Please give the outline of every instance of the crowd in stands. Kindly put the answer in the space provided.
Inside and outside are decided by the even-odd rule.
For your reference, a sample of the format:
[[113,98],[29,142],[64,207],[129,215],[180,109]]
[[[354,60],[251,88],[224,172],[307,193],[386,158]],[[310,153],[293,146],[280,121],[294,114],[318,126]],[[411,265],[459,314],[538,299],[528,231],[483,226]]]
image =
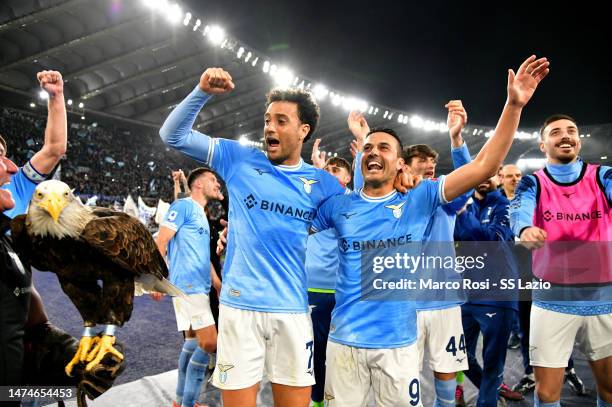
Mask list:
[[[187,173],[199,164],[164,146],[155,131],[136,133],[130,130],[123,130],[115,128],[105,128],[94,123],[87,124],[75,121],[73,116],[69,116],[69,129],[67,154],[60,163],[60,179],[75,189],[76,194],[84,198],[95,195],[99,196],[98,205],[109,205],[116,201],[123,203],[128,194],[134,197],[141,196],[148,205],[156,205],[158,198],[170,203],[173,199],[173,183],[171,175],[172,170],[182,169]],[[0,133],[11,143],[7,156],[19,165],[23,164],[42,147],[46,117],[9,108],[2,108],[0,116]]]

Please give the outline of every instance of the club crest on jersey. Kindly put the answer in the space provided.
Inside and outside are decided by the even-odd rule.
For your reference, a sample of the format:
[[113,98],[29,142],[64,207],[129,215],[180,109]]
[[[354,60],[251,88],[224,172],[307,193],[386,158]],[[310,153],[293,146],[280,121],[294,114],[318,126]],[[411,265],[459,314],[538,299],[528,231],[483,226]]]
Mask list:
[[386,205],[385,208],[387,208],[391,209],[394,217],[398,219],[401,217],[403,211],[403,207],[405,204],[405,202],[403,202],[397,205]]
[[312,190],[312,185],[318,182],[317,180],[310,180],[306,178],[302,177],[298,177],[303,184],[304,189],[306,193],[310,194]]
[[222,364],[218,364],[217,367],[219,370],[219,382],[221,383],[225,383],[227,379],[227,371],[228,371],[234,367],[234,365],[228,364],[226,365]]

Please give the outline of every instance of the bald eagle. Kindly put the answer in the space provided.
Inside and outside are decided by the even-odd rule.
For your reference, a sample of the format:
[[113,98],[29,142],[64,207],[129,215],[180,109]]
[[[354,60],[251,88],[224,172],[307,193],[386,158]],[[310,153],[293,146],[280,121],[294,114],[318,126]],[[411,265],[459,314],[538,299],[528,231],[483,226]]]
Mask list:
[[[26,215],[22,215],[14,219],[11,226],[13,240],[21,259],[37,269],[55,273],[63,290],[74,304],[84,321],[85,328],[76,354],[66,367],[66,372],[69,376],[74,365],[83,362],[89,362],[85,368],[89,370],[100,362],[106,353],[111,353],[123,360],[123,355],[113,348],[115,341],[115,327],[121,327],[131,317],[135,287],[140,292],[156,291],[173,295],[186,296],[183,292],[166,280],[168,269],[150,233],[140,221],[124,213],[102,208],[92,208],[84,205],[72,192],[67,184],[53,179],[39,184],[35,190]],[[97,325],[106,325],[105,333],[99,341],[92,329]]]

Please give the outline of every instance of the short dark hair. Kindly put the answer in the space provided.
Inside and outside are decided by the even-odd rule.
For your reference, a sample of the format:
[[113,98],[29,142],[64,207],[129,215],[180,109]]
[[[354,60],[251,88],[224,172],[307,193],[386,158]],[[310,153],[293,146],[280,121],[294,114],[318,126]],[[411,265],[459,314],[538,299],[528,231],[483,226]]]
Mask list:
[[7,145],[5,140],[0,134],[0,143],[4,148],[5,153],[7,153]]
[[422,158],[426,158],[431,157],[437,162],[439,154],[432,148],[428,145],[424,144],[415,144],[413,145],[407,146],[403,153],[403,158],[407,165],[410,165],[413,158],[417,157]]
[[218,178],[216,173],[212,169],[205,167],[198,167],[191,171],[188,176],[187,180],[187,184],[190,190],[192,189],[192,185],[196,180],[198,178],[202,175],[208,172],[208,173],[212,173],[214,176]]
[[313,96],[310,92],[300,88],[273,88],[267,95],[266,109],[273,102],[283,101],[292,102],[297,104],[297,109],[298,117],[301,122],[310,126],[310,129],[303,141],[304,143],[308,141],[318,125],[320,114],[320,109]]
[[399,145],[399,148],[398,155],[401,155],[403,150],[403,144],[398,135],[394,130],[390,128],[380,127],[375,127],[370,130],[366,136],[367,137],[375,133],[384,133],[388,134],[394,138],[395,138]]
[[325,166],[326,167],[329,165],[334,165],[338,167],[346,169],[350,176],[351,172],[352,174],[351,166],[348,161],[343,158],[339,157],[331,157],[326,161]]
[[545,119],[540,129],[540,138],[542,138],[544,133],[544,129],[551,123],[560,120],[568,120],[572,122],[577,126],[578,126],[576,120],[570,116],[569,115],[561,114],[554,114]]

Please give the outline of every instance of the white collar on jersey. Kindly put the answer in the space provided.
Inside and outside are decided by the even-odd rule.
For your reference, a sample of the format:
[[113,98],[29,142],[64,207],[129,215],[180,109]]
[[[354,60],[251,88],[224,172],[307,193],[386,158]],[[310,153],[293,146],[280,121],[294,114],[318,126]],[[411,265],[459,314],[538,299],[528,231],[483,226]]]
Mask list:
[[379,197],[371,197],[365,194],[362,187],[359,192],[361,197],[365,200],[369,202],[381,202],[386,201],[393,198],[397,195],[397,191],[395,189],[393,190],[389,193],[383,196]]
[[296,171],[300,169],[303,165],[304,162],[302,158],[300,158],[300,161],[295,165],[275,165],[276,168],[283,171]]

